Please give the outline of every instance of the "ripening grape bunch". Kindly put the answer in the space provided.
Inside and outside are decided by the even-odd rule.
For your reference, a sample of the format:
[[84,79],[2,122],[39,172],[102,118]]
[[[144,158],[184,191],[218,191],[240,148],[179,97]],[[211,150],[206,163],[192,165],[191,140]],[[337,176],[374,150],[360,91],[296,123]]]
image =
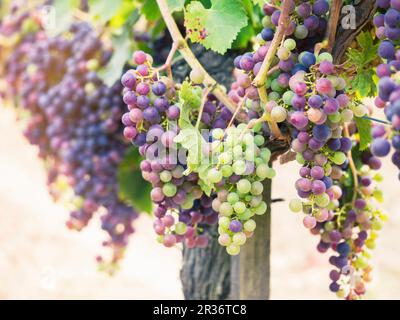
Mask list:
[[[215,246],[223,246],[224,258],[238,255],[253,245],[257,229],[270,212],[270,185],[276,174],[273,164],[297,161],[298,173],[291,182],[297,197],[288,201],[289,210],[299,214],[306,230],[317,238],[316,249],[331,266],[329,290],[341,299],[356,300],[363,296],[372,277],[371,253],[387,216],[380,207],[384,195],[380,189],[382,158],[391,154],[392,161],[400,170],[400,0],[376,0],[376,9],[370,15],[372,24],[359,25],[348,40],[340,32],[339,2],[326,0],[298,1],[290,0],[254,5],[254,10],[245,10],[241,1],[213,0],[210,8],[187,1],[172,4],[164,0],[157,0],[161,15],[150,19],[140,0],[129,18],[127,6],[108,20],[88,3],[73,11],[74,18],[65,31],[52,35],[46,30],[39,12],[40,5],[29,11],[11,5],[10,16],[0,17],[0,47],[7,57],[0,67],[2,96],[15,101],[24,121],[26,138],[39,149],[39,156],[47,165],[49,190],[55,199],[66,202],[71,213],[67,226],[78,231],[85,228],[96,215],[100,216],[102,229],[109,235],[103,245],[111,249],[111,259],[97,258],[112,272],[123,255],[138,214],[121,190],[121,167],[136,167],[145,181],[123,176],[131,191],[148,200],[148,211],[154,215],[153,230],[157,241],[166,247],[193,249],[189,254],[212,260],[222,257],[204,257],[204,252],[215,252]],[[223,78],[232,77],[227,89],[216,81],[211,69],[218,67],[206,49],[235,56],[232,73],[227,71]],[[367,97],[374,97],[375,107],[384,111],[385,120],[374,118],[376,109],[368,104]],[[199,57],[202,53],[208,58],[203,66]],[[130,159],[128,151],[136,151],[137,157]],[[183,59],[188,66],[173,64]],[[151,32],[142,26],[157,26]],[[143,16],[133,23],[138,11]],[[216,30],[218,25],[224,25],[224,30]],[[194,42],[205,48],[196,49]]]
[[392,130],[383,133],[373,141],[372,150],[373,154],[379,157],[384,157],[388,156],[392,146],[396,150],[392,155],[392,162],[400,169],[400,95],[400,87],[397,78],[398,71],[400,70],[400,53],[398,43],[400,36],[400,1],[377,1],[378,11],[373,20],[376,30],[376,35],[380,42],[378,50],[378,55],[382,58],[382,62],[376,69],[376,73],[379,78],[378,88],[379,94],[375,101],[376,107],[383,108],[387,119],[391,123]]
[[[6,69],[8,83],[19,95],[22,107],[30,113],[24,133],[31,144],[38,146],[40,155],[48,164],[48,181],[50,192],[56,199],[68,203],[71,212],[67,227],[82,231],[97,212],[101,213],[102,229],[110,236],[102,245],[111,249],[111,257],[104,260],[111,267],[108,271],[112,272],[115,265],[122,257],[130,235],[134,232],[133,221],[137,216],[137,211],[119,199],[119,188],[117,178],[117,169],[124,156],[128,146],[121,137],[122,127],[120,120],[124,106],[121,96],[122,85],[117,82],[112,88],[104,84],[97,74],[98,70],[107,64],[113,53],[104,47],[98,36],[89,24],[81,22],[70,25],[69,35],[62,34],[49,38],[40,28],[27,34],[19,43],[7,62]],[[103,258],[98,256],[99,262],[103,262]]]
[[[198,184],[199,177],[195,171],[185,175],[187,169],[186,156],[180,152],[179,145],[174,141],[180,130],[179,122],[181,110],[178,104],[179,96],[179,90],[170,78],[160,75],[160,71],[153,67],[151,56],[141,51],[136,51],[133,55],[133,62],[137,65],[135,69],[129,70],[122,76],[121,81],[125,88],[123,98],[128,107],[129,111],[122,116],[122,121],[125,126],[124,136],[139,148],[140,153],[145,157],[141,164],[143,177],[152,184],[151,198],[155,205],[154,213],[156,217],[153,228],[158,236],[158,241],[169,247],[184,241],[188,247],[206,247],[209,239],[203,234],[202,229],[217,222],[217,214],[211,206],[213,195],[205,195]],[[205,127],[225,128],[233,114],[225,107],[220,105],[210,94],[204,104],[204,109],[201,115],[196,111],[200,124]],[[195,97],[201,94],[201,88],[195,84],[202,82],[201,75],[191,73],[192,85],[186,83],[188,89]]]

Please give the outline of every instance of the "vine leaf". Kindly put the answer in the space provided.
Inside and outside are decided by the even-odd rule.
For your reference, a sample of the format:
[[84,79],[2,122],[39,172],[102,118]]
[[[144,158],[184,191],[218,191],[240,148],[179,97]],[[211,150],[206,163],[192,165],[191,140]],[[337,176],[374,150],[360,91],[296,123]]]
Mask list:
[[179,125],[181,129],[178,135],[175,137],[174,142],[179,144],[188,151],[186,160],[188,168],[185,172],[186,175],[194,171],[199,174],[199,184],[203,191],[208,195],[210,195],[212,188],[212,184],[208,183],[206,178],[207,173],[211,166],[211,163],[204,161],[203,151],[207,143],[206,141],[197,128],[192,124],[190,116],[192,111],[200,109],[201,103],[201,98],[202,92],[195,87],[192,87],[189,82],[185,81],[182,85],[179,95],[180,114]]
[[45,32],[51,36],[53,36],[63,32],[67,30],[71,24],[73,20],[73,10],[79,7],[79,0],[54,0],[52,4],[56,15],[56,19],[54,28],[48,28]]
[[114,36],[111,38],[114,50],[113,56],[109,62],[104,68],[99,71],[98,75],[108,86],[112,86],[121,76],[124,65],[129,59],[131,55],[131,38],[129,34],[128,30],[124,29],[122,33],[118,36]]
[[375,73],[371,64],[373,63],[377,56],[377,51],[379,44],[374,44],[374,40],[369,32],[363,32],[356,38],[358,44],[360,48],[358,49],[348,48],[347,56],[351,65],[355,65],[357,69],[357,73],[352,81],[352,89],[356,94],[359,99],[367,97],[376,95],[376,81],[374,78]]
[[255,5],[259,5],[260,8],[263,8],[263,5],[267,2],[264,0],[253,0],[253,2]]
[[141,8],[141,13],[145,16],[148,21],[154,21],[158,20],[161,16],[161,12],[160,11],[157,3],[156,0],[144,0],[144,2]]
[[185,25],[187,34],[192,42],[199,42],[206,48],[217,52],[223,55],[231,46],[241,29],[248,24],[248,18],[240,0],[213,0],[210,9],[206,9],[200,1],[193,1],[186,7],[185,16]]
[[152,188],[150,184],[143,179],[140,167],[140,163],[142,159],[136,147],[130,147],[124,158],[121,162],[118,169],[117,176],[119,188],[119,195],[120,199],[128,203],[141,212],[152,213],[152,203],[150,195]]
[[371,126],[371,121],[368,119],[357,117],[355,117],[356,127],[357,125],[359,135],[360,143],[359,147],[360,151],[367,149],[369,145],[372,141]]
[[122,4],[122,0],[104,1],[90,0],[89,3],[89,8],[92,15],[97,18],[103,23],[105,23],[112,19],[116,14],[120,8]]
[[180,11],[183,10],[185,2],[185,0],[167,0],[167,2],[170,12],[172,13],[176,11]]

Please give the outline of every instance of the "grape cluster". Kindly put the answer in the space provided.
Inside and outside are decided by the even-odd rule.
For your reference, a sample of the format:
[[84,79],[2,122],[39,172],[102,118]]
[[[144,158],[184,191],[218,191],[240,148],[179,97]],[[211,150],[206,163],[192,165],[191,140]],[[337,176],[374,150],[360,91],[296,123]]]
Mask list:
[[[166,77],[160,77],[158,70],[152,66],[152,57],[142,51],[136,51],[132,57],[137,68],[129,70],[122,76],[121,81],[125,88],[123,98],[128,107],[129,111],[122,116],[122,121],[125,126],[124,136],[139,148],[140,153],[146,158],[140,163],[144,179],[150,182],[153,187],[151,194],[152,201],[156,204],[154,211],[156,218],[154,229],[159,236],[158,240],[168,247],[184,241],[188,247],[205,247],[209,241],[202,231],[205,226],[217,223],[217,214],[211,207],[212,198],[205,195],[199,185],[198,175],[194,172],[187,174],[186,155],[179,152],[181,148],[174,140],[180,130],[178,122],[181,111],[178,101],[179,93],[170,79]],[[203,109],[201,120],[203,127],[225,128],[233,114],[228,109],[219,104],[213,95],[209,95]],[[194,84],[202,82],[201,75],[192,72],[191,77],[193,85],[191,89],[195,95],[201,96],[202,92],[201,87]],[[199,116],[198,109],[189,118],[194,119]]]
[[[231,125],[225,132],[221,129],[214,129],[211,134],[214,139],[209,148],[212,152],[212,157],[216,163],[200,176],[217,192],[217,197],[212,201],[212,206],[219,214],[219,243],[225,247],[229,255],[236,255],[240,253],[240,247],[245,244],[247,238],[251,237],[256,227],[256,222],[251,218],[257,215],[263,215],[267,210],[267,206],[262,197],[264,187],[262,182],[266,179],[271,179],[275,176],[275,172],[269,165],[271,154],[270,150],[264,146],[266,140],[262,134],[253,135],[251,131],[247,129],[245,124],[241,124],[236,127]],[[261,125],[254,129],[260,131]]]
[[[329,257],[329,262],[334,268],[329,275],[331,281],[330,290],[342,298],[351,299],[357,299],[365,293],[365,283],[370,281],[372,268],[369,263],[370,255],[370,250],[374,249],[378,231],[382,228],[382,222],[388,218],[378,210],[375,204],[382,201],[382,193],[376,185],[383,179],[379,174],[373,172],[380,169],[381,165],[380,159],[372,155],[371,150],[367,149],[360,153],[353,153],[353,159],[356,164],[356,176],[349,176],[342,171],[340,178],[336,180],[334,187],[342,193],[339,202],[339,206],[329,220],[324,222],[318,222],[310,231],[321,238],[317,248],[320,253],[326,252],[331,248],[336,254]],[[349,127],[350,134],[356,142],[354,150],[360,147],[356,138],[357,128],[353,122]],[[376,139],[383,128],[379,126],[372,128],[372,133]],[[355,190],[354,178],[358,183],[358,190]],[[347,165],[344,169],[348,170]]]
[[390,133],[381,135],[374,140],[371,147],[371,152],[378,157],[386,157],[390,152],[392,144],[395,151],[392,156],[392,161],[400,170],[400,86],[396,78],[400,68],[400,49],[397,42],[400,38],[400,2],[395,0],[389,1],[377,1],[378,11],[373,20],[376,28],[376,36],[381,40],[378,50],[378,54],[384,62],[377,67],[376,72],[378,77],[380,78],[378,86],[379,94],[375,101],[375,105],[379,108],[384,108],[387,119],[392,124],[392,129]]
[[31,34],[17,48],[8,61],[7,70],[9,85],[15,89],[21,101],[21,106],[30,112],[31,116],[26,126],[25,135],[31,143],[39,147],[39,156],[48,163],[48,183],[53,197],[59,198],[66,193],[65,186],[72,191],[66,200],[71,208],[70,219],[67,223],[68,227],[79,230],[85,227],[97,211],[101,213],[102,228],[108,233],[109,237],[102,245],[112,248],[112,257],[108,265],[99,255],[98,260],[111,268],[107,271],[112,272],[117,262],[122,256],[130,234],[134,231],[132,224],[137,215],[135,210],[120,200],[118,195],[119,191],[117,176],[118,167],[128,147],[120,137],[122,130],[121,118],[124,107],[121,97],[122,86],[118,83],[111,87],[106,86],[95,71],[107,64],[112,54],[110,50],[105,48],[99,37],[87,23],[73,23],[69,30],[69,35],[61,34],[54,37],[48,37],[41,32]]

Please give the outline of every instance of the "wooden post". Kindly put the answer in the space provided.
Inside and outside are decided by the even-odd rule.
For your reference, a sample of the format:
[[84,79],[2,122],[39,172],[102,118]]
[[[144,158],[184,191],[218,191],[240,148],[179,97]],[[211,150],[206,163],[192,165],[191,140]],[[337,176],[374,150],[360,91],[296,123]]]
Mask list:
[[268,205],[268,209],[265,215],[254,217],[257,225],[254,235],[241,249],[241,253],[237,256],[232,258],[231,271],[231,298],[245,300],[266,300],[270,298],[270,260],[271,238],[271,180],[268,179],[264,184],[264,192],[263,194],[264,200]]

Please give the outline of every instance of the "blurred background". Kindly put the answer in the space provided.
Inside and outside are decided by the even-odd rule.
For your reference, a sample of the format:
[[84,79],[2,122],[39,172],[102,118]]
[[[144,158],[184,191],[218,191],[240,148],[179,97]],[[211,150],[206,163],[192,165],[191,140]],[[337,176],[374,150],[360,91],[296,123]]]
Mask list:
[[[179,277],[181,254],[179,248],[167,249],[157,243],[152,228],[152,218],[144,214],[135,222],[136,232],[131,238],[125,257],[121,263],[121,270],[111,277],[97,270],[97,264],[94,258],[99,250],[99,243],[104,237],[98,218],[91,222],[88,228],[79,233],[70,231],[65,227],[68,211],[52,201],[47,189],[45,168],[37,156],[37,150],[23,138],[21,124],[16,121],[16,115],[12,109],[0,105],[0,289],[0,299],[183,299]],[[315,247],[318,241],[302,226],[302,216],[289,212],[286,202],[277,202],[272,207],[272,299],[336,299],[328,290],[329,281],[328,276],[329,271],[328,256],[317,253]],[[389,214],[390,220],[385,224],[373,253],[374,279],[368,286],[366,299],[400,299],[400,256],[398,252],[400,225],[400,210],[397,170],[387,158],[381,171],[385,179],[382,184],[385,200],[383,207]],[[294,162],[282,166],[276,165],[277,175],[273,182],[273,197],[288,200],[295,196],[295,189],[292,182],[299,166]]]

